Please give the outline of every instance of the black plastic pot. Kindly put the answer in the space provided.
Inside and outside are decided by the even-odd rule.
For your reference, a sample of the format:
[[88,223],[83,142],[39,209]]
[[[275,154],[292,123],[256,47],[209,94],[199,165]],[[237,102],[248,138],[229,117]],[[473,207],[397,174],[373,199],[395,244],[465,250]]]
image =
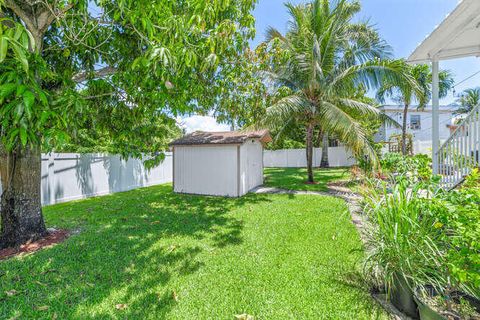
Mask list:
[[424,303],[422,299],[416,295],[413,297],[418,305],[418,309],[420,317],[420,320],[447,320],[447,319],[431,308],[431,307]]
[[412,290],[408,284],[404,276],[400,274],[395,274],[394,276],[392,289],[390,298],[392,303],[397,309],[413,319],[419,319],[419,314],[417,308],[417,304],[414,299],[414,295]]
[[[420,293],[420,289],[417,289],[414,294],[414,298],[418,306],[419,313],[420,317],[420,320],[447,320],[447,318],[443,316],[433,309],[423,301]],[[452,295],[452,299],[459,301],[461,297],[463,299],[469,302],[472,307],[478,312],[480,313],[480,300],[465,293],[461,292],[453,292]],[[428,294],[432,296],[436,296],[437,292],[432,288],[427,286],[424,288]],[[461,320],[459,316],[457,320]]]

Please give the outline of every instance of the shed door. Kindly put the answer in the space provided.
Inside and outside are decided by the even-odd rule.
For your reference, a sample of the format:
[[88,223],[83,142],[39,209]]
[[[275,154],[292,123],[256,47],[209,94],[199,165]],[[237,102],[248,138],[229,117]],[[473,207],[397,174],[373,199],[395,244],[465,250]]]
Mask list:
[[247,144],[247,168],[248,186],[248,190],[260,185],[263,183],[262,178],[263,174],[262,169],[262,155],[261,144],[256,141],[255,142],[251,142]]

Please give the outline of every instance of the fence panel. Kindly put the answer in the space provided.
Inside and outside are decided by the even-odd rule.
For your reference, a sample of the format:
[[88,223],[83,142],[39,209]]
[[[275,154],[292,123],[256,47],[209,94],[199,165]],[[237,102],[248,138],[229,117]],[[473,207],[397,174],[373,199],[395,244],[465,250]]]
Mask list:
[[[43,205],[47,205],[81,199],[89,197],[109,194],[117,192],[126,191],[142,187],[172,182],[172,153],[167,153],[164,161],[158,166],[149,170],[145,168],[141,159],[134,159],[122,160],[119,155],[96,154],[82,154],[65,153],[61,154],[42,154],[41,198]],[[0,193],[2,188],[0,183]]]
[[[293,167],[295,168],[306,167],[306,153],[305,149],[288,149],[284,150],[265,150],[264,155],[264,167]],[[338,147],[329,147],[329,163],[331,167],[338,167],[351,166],[355,164],[355,160],[350,151],[349,151],[343,146]],[[322,152],[321,148],[315,148],[314,151],[313,166],[319,166],[320,164]]]
[[172,155],[168,153],[163,163],[149,171],[145,168],[141,159],[133,159],[123,160],[119,155],[93,154],[51,154],[42,156],[42,201],[44,205],[70,201],[95,196],[130,190],[141,187],[165,183],[172,181]]

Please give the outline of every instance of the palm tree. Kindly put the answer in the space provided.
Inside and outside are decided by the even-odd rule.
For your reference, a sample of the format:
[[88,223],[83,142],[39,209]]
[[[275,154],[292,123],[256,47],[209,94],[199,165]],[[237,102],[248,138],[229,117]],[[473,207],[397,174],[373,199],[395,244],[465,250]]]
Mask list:
[[454,112],[458,114],[463,114],[470,113],[474,108],[480,104],[480,87],[475,88],[467,89],[460,95],[460,97],[457,101],[458,104],[459,102],[460,107]]
[[321,155],[320,167],[323,168],[328,168],[329,166],[328,150],[329,146],[329,137],[328,132],[326,132],[320,131],[321,141],[321,148],[322,152]]
[[[418,108],[422,110],[431,99],[432,75],[430,66],[426,65],[417,65],[413,66],[405,64],[404,68],[414,80],[417,86],[412,86],[407,83],[400,84],[388,81],[385,81],[377,93],[377,97],[383,104],[388,96],[390,98],[404,106],[403,112],[402,123],[401,146],[403,155],[407,155],[407,117],[408,111],[412,103],[418,103]],[[440,98],[444,98],[453,86],[454,82],[452,75],[449,71],[443,70],[439,72],[439,94]]]
[[271,127],[282,127],[292,121],[301,121],[306,127],[306,147],[308,174],[308,182],[314,182],[312,166],[313,158],[313,135],[315,127],[320,127],[321,132],[334,135],[357,155],[364,154],[374,161],[378,158],[368,140],[367,134],[358,121],[358,117],[379,116],[378,108],[355,97],[358,90],[367,90],[379,87],[382,80],[402,84],[408,82],[408,76],[402,73],[404,65],[401,61],[386,60],[389,56],[389,48],[374,29],[365,23],[352,23],[353,16],[360,11],[359,2],[318,0],[300,5],[285,4],[291,17],[287,33],[283,35],[272,27],[268,31],[267,42],[279,45],[288,58],[285,62],[272,67],[271,71],[265,73],[273,82],[276,88],[288,89],[288,95],[267,108],[267,113],[263,122]]

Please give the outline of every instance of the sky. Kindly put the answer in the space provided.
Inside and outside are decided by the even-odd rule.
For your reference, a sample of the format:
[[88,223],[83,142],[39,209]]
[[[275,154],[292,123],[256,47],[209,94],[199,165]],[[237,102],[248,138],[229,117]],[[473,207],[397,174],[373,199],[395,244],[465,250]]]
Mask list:
[[[459,0],[361,0],[362,6],[362,11],[357,18],[363,21],[367,20],[378,29],[380,34],[392,47],[396,58],[407,58],[424,38],[431,33],[456,6]],[[264,40],[266,29],[270,26],[274,27],[284,33],[289,19],[283,0],[260,0],[254,11],[257,34],[255,39],[250,43],[253,48]],[[480,58],[466,58],[462,59],[441,62],[439,67],[452,71],[456,83],[465,79],[480,70]],[[193,117],[182,119],[188,132],[199,130],[219,131],[228,130],[228,126],[217,124],[213,118],[193,116]],[[480,73],[474,77],[455,88],[456,95],[467,88],[480,86]],[[441,104],[450,104],[456,100],[452,93],[447,97],[441,100]],[[289,0],[293,3],[302,3],[302,0]]]

